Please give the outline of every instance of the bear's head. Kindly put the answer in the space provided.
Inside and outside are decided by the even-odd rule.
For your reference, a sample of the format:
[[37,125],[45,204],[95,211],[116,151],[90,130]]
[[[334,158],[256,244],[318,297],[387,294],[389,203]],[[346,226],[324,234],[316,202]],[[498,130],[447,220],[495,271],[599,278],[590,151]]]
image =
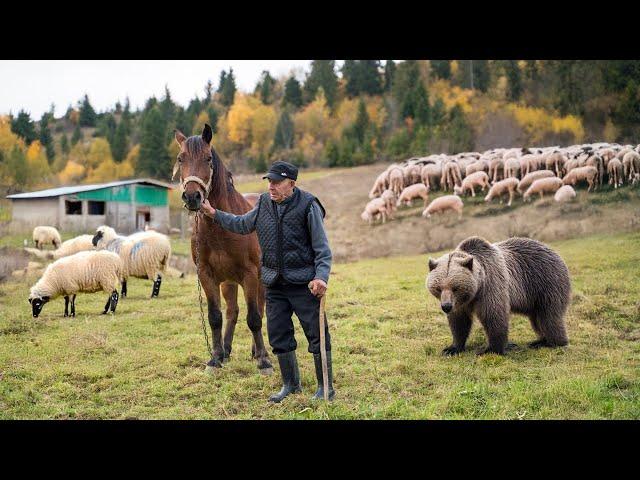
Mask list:
[[445,255],[436,260],[429,258],[429,272],[425,285],[432,295],[439,299],[443,311],[447,314],[459,310],[469,303],[476,295],[478,288],[478,281],[473,270],[478,268],[474,261],[474,257],[464,252],[456,251]]

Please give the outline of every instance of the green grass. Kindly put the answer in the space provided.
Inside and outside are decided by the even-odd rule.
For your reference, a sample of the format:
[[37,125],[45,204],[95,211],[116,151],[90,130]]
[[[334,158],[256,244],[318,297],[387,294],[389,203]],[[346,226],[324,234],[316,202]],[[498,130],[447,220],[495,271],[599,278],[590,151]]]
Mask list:
[[369,260],[334,266],[327,305],[330,328],[333,337],[336,401],[328,405],[308,401],[316,386],[311,355],[306,352],[307,343],[296,320],[298,352],[304,394],[294,396],[279,405],[269,405],[265,399],[280,386],[279,374],[262,377],[249,357],[251,339],[242,305],[231,361],[213,377],[203,372],[207,358],[199,318],[195,277],[164,280],[160,299],[148,300],[152,282],[133,279],[129,285],[130,297],[120,302],[115,317],[98,315],[107,299],[105,294],[79,295],[76,319],[62,318],[63,299],[48,303],[39,319],[31,319],[27,295],[31,282],[12,282],[0,286],[0,419],[46,418],[195,418],[441,419],[640,419],[640,232],[568,240],[551,244],[567,262],[572,276],[573,299],[567,320],[570,344],[567,348],[530,350],[523,346],[535,338],[526,318],[513,316],[510,339],[523,347],[502,357],[494,355],[477,357],[473,350],[485,344],[484,334],[476,321],[470,339],[470,351],[453,358],[441,357],[440,350],[451,342],[449,329],[436,299],[428,295],[424,287],[427,255]]

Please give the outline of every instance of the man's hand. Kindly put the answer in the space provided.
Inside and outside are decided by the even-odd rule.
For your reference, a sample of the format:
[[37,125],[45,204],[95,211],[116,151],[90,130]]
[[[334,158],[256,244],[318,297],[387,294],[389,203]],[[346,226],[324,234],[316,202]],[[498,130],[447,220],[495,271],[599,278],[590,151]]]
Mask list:
[[210,204],[207,198],[201,205],[201,211],[206,215],[212,218],[214,218],[216,211]]
[[315,279],[310,282],[308,286],[312,294],[319,298],[323,296],[326,292],[327,286],[326,282],[320,279]]

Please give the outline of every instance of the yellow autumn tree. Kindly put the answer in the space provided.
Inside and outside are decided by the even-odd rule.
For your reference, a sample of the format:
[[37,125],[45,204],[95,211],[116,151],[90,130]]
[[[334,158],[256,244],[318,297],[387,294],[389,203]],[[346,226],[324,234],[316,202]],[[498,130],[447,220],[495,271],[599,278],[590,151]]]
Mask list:
[[248,95],[236,93],[234,104],[230,109],[227,116],[228,138],[235,143],[247,147],[251,145],[251,124],[255,111],[261,102],[255,98]]
[[139,156],[140,152],[140,144],[136,144],[129,152],[126,157],[124,161],[121,163],[126,163],[130,165],[131,166],[133,170],[135,170]]
[[29,171],[28,182],[31,185],[43,185],[47,183],[51,174],[47,159],[46,154],[39,141],[35,139],[28,148],[26,154],[26,158]]
[[296,114],[294,118],[295,131],[301,138],[307,135],[311,136],[315,141],[319,141],[323,143],[328,139],[331,133],[330,111],[325,98],[324,91],[320,88],[314,100],[301,111]]
[[86,183],[104,183],[113,181],[117,179],[118,173],[118,169],[116,163],[111,159],[107,158],[100,163],[96,168],[90,170],[85,180]]
[[254,156],[261,154],[267,154],[273,143],[277,122],[277,115],[274,108],[269,105],[260,105],[254,110],[251,122],[251,151]]
[[90,145],[87,155],[87,166],[92,169],[98,168],[103,162],[113,161],[113,159],[109,143],[105,138],[96,138]]
[[68,158],[68,162],[72,162],[78,165],[82,166],[86,169],[88,165],[87,154],[87,150],[82,142],[78,142],[75,146],[72,147],[69,153]]
[[3,153],[8,154],[16,144],[19,148],[24,149],[25,147],[24,140],[15,134],[11,131],[11,127],[10,120],[8,116],[0,116],[0,149]]
[[86,170],[84,166],[73,161],[68,161],[65,167],[58,175],[58,179],[61,184],[66,185],[74,185],[80,183],[84,178]]
[[[197,134],[201,133],[204,127],[205,123],[210,124],[209,116],[208,115],[206,111],[202,111],[197,118],[193,128],[193,134]],[[181,132],[184,134],[188,137],[189,136],[190,136],[189,132]]]

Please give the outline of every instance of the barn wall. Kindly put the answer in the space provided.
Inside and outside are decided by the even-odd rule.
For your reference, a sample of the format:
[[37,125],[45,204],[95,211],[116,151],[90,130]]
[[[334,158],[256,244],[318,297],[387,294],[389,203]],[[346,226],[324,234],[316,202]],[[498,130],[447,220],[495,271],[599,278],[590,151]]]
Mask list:
[[59,229],[58,214],[58,198],[31,199],[14,199],[12,202],[12,216],[11,229],[15,232],[25,232],[32,229],[36,226],[41,225],[53,226]]

